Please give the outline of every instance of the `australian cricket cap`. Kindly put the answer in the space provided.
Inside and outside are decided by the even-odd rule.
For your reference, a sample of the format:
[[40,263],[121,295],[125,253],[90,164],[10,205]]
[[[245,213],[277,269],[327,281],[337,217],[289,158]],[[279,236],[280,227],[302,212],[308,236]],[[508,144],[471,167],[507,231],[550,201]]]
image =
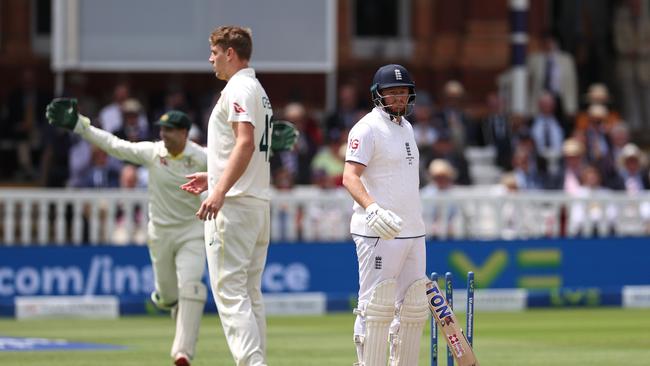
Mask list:
[[190,129],[192,124],[188,116],[183,112],[177,110],[169,111],[162,115],[157,123],[158,125],[163,126],[174,128],[179,128]]

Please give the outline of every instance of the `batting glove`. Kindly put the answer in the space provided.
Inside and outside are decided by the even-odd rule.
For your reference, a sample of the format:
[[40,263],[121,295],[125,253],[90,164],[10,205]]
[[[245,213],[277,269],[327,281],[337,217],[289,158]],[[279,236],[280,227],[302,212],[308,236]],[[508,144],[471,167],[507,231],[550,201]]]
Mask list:
[[299,133],[294,124],[290,122],[282,120],[274,120],[273,123],[272,132],[271,149],[274,151],[287,151],[292,150],[298,139]]
[[383,209],[376,203],[371,203],[366,209],[367,216],[366,219],[367,225],[375,232],[379,235],[381,239],[387,240],[394,239],[401,231],[403,222],[401,218],[391,211]]

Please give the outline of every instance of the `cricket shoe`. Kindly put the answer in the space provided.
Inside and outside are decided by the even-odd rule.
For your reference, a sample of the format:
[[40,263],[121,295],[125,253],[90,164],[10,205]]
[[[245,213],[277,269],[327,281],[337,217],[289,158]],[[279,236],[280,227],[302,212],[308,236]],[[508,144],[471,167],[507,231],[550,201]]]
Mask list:
[[174,365],[177,366],[190,366],[189,357],[183,353],[177,353],[175,358]]

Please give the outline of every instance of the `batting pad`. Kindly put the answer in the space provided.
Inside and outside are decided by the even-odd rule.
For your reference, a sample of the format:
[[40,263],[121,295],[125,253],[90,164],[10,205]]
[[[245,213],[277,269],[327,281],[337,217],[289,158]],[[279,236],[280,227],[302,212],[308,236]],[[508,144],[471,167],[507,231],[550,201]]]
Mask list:
[[182,353],[193,359],[199,331],[200,324],[207,296],[207,288],[202,282],[189,282],[179,289],[179,294],[178,311],[176,321],[176,332],[170,356],[175,357],[178,353]]
[[420,340],[423,328],[430,315],[426,294],[426,288],[427,278],[423,278],[412,283],[407,290],[404,300],[398,311],[399,325],[395,333],[390,333],[390,366],[412,366],[418,364],[418,360],[420,344]]
[[367,366],[382,366],[386,364],[387,352],[387,344],[389,328],[394,316],[395,310],[395,295],[396,281],[392,279],[380,282],[375,288],[369,302],[364,309],[360,311],[356,311],[358,315],[365,319],[365,334],[361,342],[361,352],[357,351],[359,359],[358,365]]

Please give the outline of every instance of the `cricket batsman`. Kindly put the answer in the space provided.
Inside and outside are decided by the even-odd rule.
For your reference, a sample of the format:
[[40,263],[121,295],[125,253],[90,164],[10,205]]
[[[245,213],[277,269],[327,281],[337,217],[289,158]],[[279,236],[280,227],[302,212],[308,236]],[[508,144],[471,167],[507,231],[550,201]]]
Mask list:
[[175,337],[171,349],[171,355],[176,366],[189,366],[195,352],[200,323],[207,296],[207,288],[202,282],[206,260],[203,235],[203,223],[195,218],[194,214],[200,205],[200,198],[178,188],[186,181],[186,175],[207,168],[206,152],[202,147],[188,140],[188,133],[192,123],[187,115],[180,111],[170,111],[164,114],[157,123],[160,127],[160,142],[129,142],[118,138],[107,132],[92,126],[88,118],[78,113],[76,99],[53,99],[47,107],[46,115],[50,124],[70,130],[116,158],[146,167],[148,171],[149,220],[148,225],[148,246],[155,278],[155,289],[150,298],[158,308],[171,311],[176,323]]
[[350,227],[352,237],[356,245],[360,285],[353,338],[358,358],[357,366],[386,366],[386,349],[389,348],[389,365],[394,366],[417,366],[421,334],[429,315],[426,293],[425,231],[419,192],[419,155],[412,126],[405,117],[411,112],[415,102],[415,85],[408,71],[401,65],[389,64],[376,70],[370,90],[375,108],[355,124],[349,133],[343,179],[343,183],[355,202]]

